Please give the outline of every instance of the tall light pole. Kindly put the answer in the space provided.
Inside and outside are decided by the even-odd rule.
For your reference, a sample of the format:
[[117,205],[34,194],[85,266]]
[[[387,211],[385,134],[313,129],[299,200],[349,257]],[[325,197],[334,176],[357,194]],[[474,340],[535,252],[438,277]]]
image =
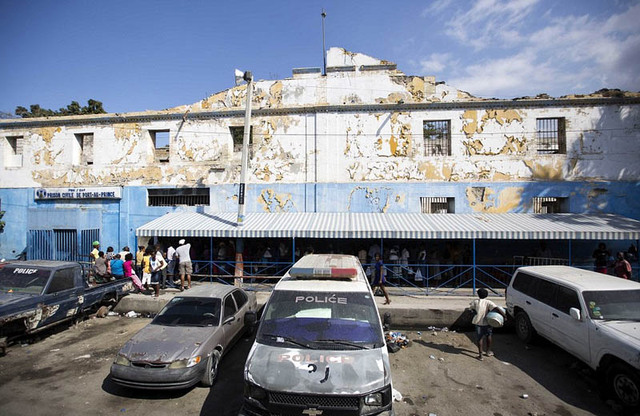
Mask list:
[[247,82],[247,86],[245,112],[244,128],[242,152],[241,173],[238,200],[238,214],[236,226],[241,228],[244,224],[245,212],[246,174],[248,165],[248,152],[251,128],[251,113],[252,91],[252,84],[253,80],[251,71],[247,71],[243,72],[236,70],[236,84],[240,83],[243,80]]

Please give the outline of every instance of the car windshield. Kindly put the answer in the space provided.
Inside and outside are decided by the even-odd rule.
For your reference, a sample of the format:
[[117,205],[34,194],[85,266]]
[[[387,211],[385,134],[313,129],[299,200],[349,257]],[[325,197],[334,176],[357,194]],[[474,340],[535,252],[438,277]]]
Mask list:
[[41,294],[52,270],[20,265],[6,265],[0,269],[0,291],[9,292],[15,292],[35,294]]
[[220,310],[221,301],[217,298],[174,297],[160,312],[153,320],[151,324],[169,326],[218,326],[220,322]]
[[370,293],[346,292],[342,293],[322,292],[309,293],[296,291],[274,291],[263,315],[260,329],[257,335],[258,342],[270,345],[287,345],[312,349],[354,349],[377,348],[385,344],[381,333],[379,317]]
[[587,291],[583,292],[584,299],[588,309],[591,318],[597,320],[621,320],[640,321],[640,289],[636,290],[622,290],[600,291]]

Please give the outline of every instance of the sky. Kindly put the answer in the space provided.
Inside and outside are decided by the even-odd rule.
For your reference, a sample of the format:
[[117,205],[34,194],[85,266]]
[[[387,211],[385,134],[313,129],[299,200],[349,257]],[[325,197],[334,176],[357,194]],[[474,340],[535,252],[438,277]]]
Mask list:
[[640,92],[640,0],[433,0],[429,1],[381,0],[271,0],[267,1],[179,0],[0,0],[0,112],[13,114],[17,106],[37,105],[55,110],[77,101],[84,106],[90,98],[102,102],[106,112],[117,113],[164,109],[194,103],[234,85],[234,68],[252,72],[255,80],[291,78],[291,68],[323,66],[322,13],[325,9],[325,48],[338,47],[394,62],[406,75],[436,75],[436,80],[484,98],[514,98],[545,93],[555,97],[570,94],[587,94],[605,87]]

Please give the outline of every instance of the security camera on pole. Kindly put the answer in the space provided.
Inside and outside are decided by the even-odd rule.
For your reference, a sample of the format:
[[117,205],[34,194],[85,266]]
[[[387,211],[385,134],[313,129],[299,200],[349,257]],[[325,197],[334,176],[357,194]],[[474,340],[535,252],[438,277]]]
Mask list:
[[[251,113],[252,91],[252,84],[253,80],[251,71],[244,72],[235,69],[235,77],[236,85],[240,85],[243,81],[247,82],[245,112],[244,128],[242,152],[241,171],[240,183],[238,195],[238,214],[236,226],[241,228],[244,224],[245,214],[246,176],[248,165],[248,151],[251,128]],[[243,266],[243,261],[242,254],[244,247],[242,238],[238,238],[236,245],[236,251],[235,286],[242,286]]]

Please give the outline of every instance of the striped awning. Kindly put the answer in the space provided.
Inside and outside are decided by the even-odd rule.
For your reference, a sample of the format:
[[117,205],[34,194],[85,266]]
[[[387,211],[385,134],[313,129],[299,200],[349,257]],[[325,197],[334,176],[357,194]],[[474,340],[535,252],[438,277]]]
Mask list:
[[247,213],[242,227],[236,225],[237,213],[214,213],[177,212],[166,214],[136,229],[137,237],[213,237],[236,238],[302,238],[361,239],[379,238],[400,239],[562,239],[585,240],[640,240],[640,221],[612,214],[487,214],[353,213]]

